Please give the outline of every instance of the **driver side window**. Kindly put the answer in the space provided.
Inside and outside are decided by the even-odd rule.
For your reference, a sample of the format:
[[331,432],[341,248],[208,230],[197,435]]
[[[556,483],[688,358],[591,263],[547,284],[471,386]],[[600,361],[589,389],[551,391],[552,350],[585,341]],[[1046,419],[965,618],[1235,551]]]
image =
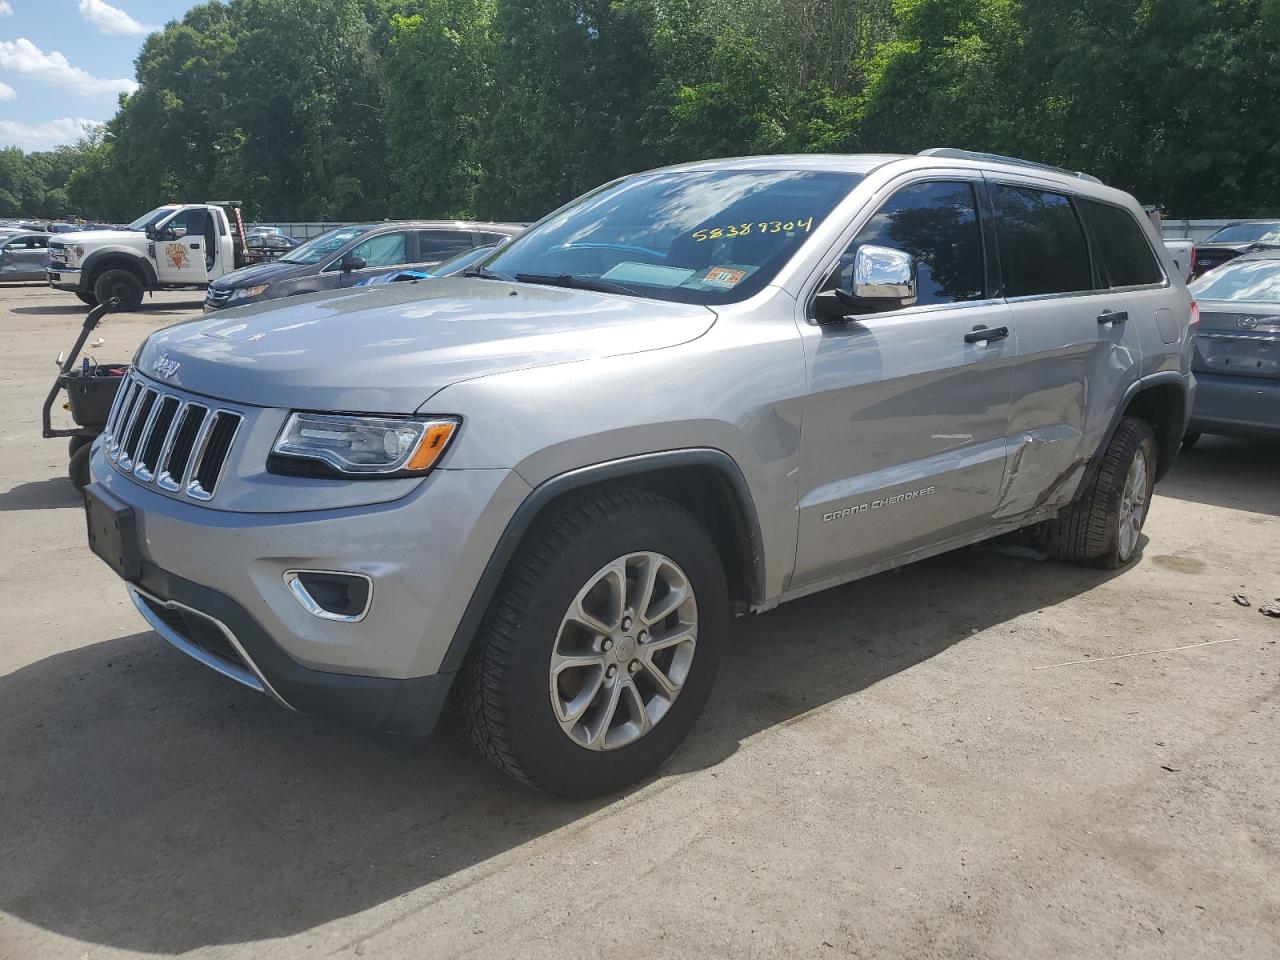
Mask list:
[[188,236],[195,238],[202,237],[204,233],[208,215],[204,209],[192,208],[181,212],[165,224],[162,230],[171,233],[175,239],[181,239]]
[[941,304],[982,299],[984,295],[984,268],[983,245],[973,184],[968,181],[931,181],[907,186],[894,193],[862,228],[841,256],[839,263],[822,287],[823,291],[851,287],[854,258],[860,246],[874,245],[892,248],[910,253],[916,261],[918,273],[917,305]]
[[364,241],[352,248],[349,255],[362,258],[366,264],[366,268],[382,267],[399,265],[406,262],[406,241],[408,234],[404,232],[395,232],[377,236]]

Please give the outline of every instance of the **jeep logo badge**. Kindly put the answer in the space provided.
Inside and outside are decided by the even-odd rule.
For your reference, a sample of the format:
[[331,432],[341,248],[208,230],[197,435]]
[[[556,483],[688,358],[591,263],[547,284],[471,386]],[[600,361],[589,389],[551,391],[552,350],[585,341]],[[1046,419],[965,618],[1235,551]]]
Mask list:
[[152,372],[157,376],[164,379],[171,379],[177,372],[180,366],[179,362],[168,357],[167,353],[162,352],[153,363],[152,368]]

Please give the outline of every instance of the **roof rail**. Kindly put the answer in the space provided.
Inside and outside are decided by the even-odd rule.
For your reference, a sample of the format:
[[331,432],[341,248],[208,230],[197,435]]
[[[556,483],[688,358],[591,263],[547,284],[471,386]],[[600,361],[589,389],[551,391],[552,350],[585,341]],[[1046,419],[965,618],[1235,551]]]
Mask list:
[[938,147],[921,150],[918,155],[943,158],[1003,163],[1033,168],[1071,176],[1095,183],[1103,183],[1100,179],[1089,174],[1033,161],[991,153],[964,150],[955,148]]

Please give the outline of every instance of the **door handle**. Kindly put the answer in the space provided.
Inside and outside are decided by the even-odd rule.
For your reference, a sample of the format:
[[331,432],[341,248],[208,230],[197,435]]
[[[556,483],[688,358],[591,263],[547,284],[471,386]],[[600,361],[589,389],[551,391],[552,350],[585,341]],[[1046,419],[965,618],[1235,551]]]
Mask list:
[[1128,317],[1127,311],[1105,311],[1097,317],[1098,324],[1121,323],[1127,321]]
[[201,248],[199,243],[192,243],[190,247],[193,250],[198,250]]
[[964,341],[969,344],[1006,339],[1009,335],[1009,330],[1007,326],[999,327],[977,327],[964,335]]

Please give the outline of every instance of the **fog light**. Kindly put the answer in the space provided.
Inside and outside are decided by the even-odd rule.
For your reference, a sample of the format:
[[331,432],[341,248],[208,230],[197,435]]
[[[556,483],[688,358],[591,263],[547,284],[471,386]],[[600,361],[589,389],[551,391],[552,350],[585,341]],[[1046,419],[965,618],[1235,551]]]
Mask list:
[[373,580],[365,574],[312,570],[288,570],[284,575],[285,582],[292,595],[306,611],[317,618],[341,622],[359,622],[365,618],[372,602]]

